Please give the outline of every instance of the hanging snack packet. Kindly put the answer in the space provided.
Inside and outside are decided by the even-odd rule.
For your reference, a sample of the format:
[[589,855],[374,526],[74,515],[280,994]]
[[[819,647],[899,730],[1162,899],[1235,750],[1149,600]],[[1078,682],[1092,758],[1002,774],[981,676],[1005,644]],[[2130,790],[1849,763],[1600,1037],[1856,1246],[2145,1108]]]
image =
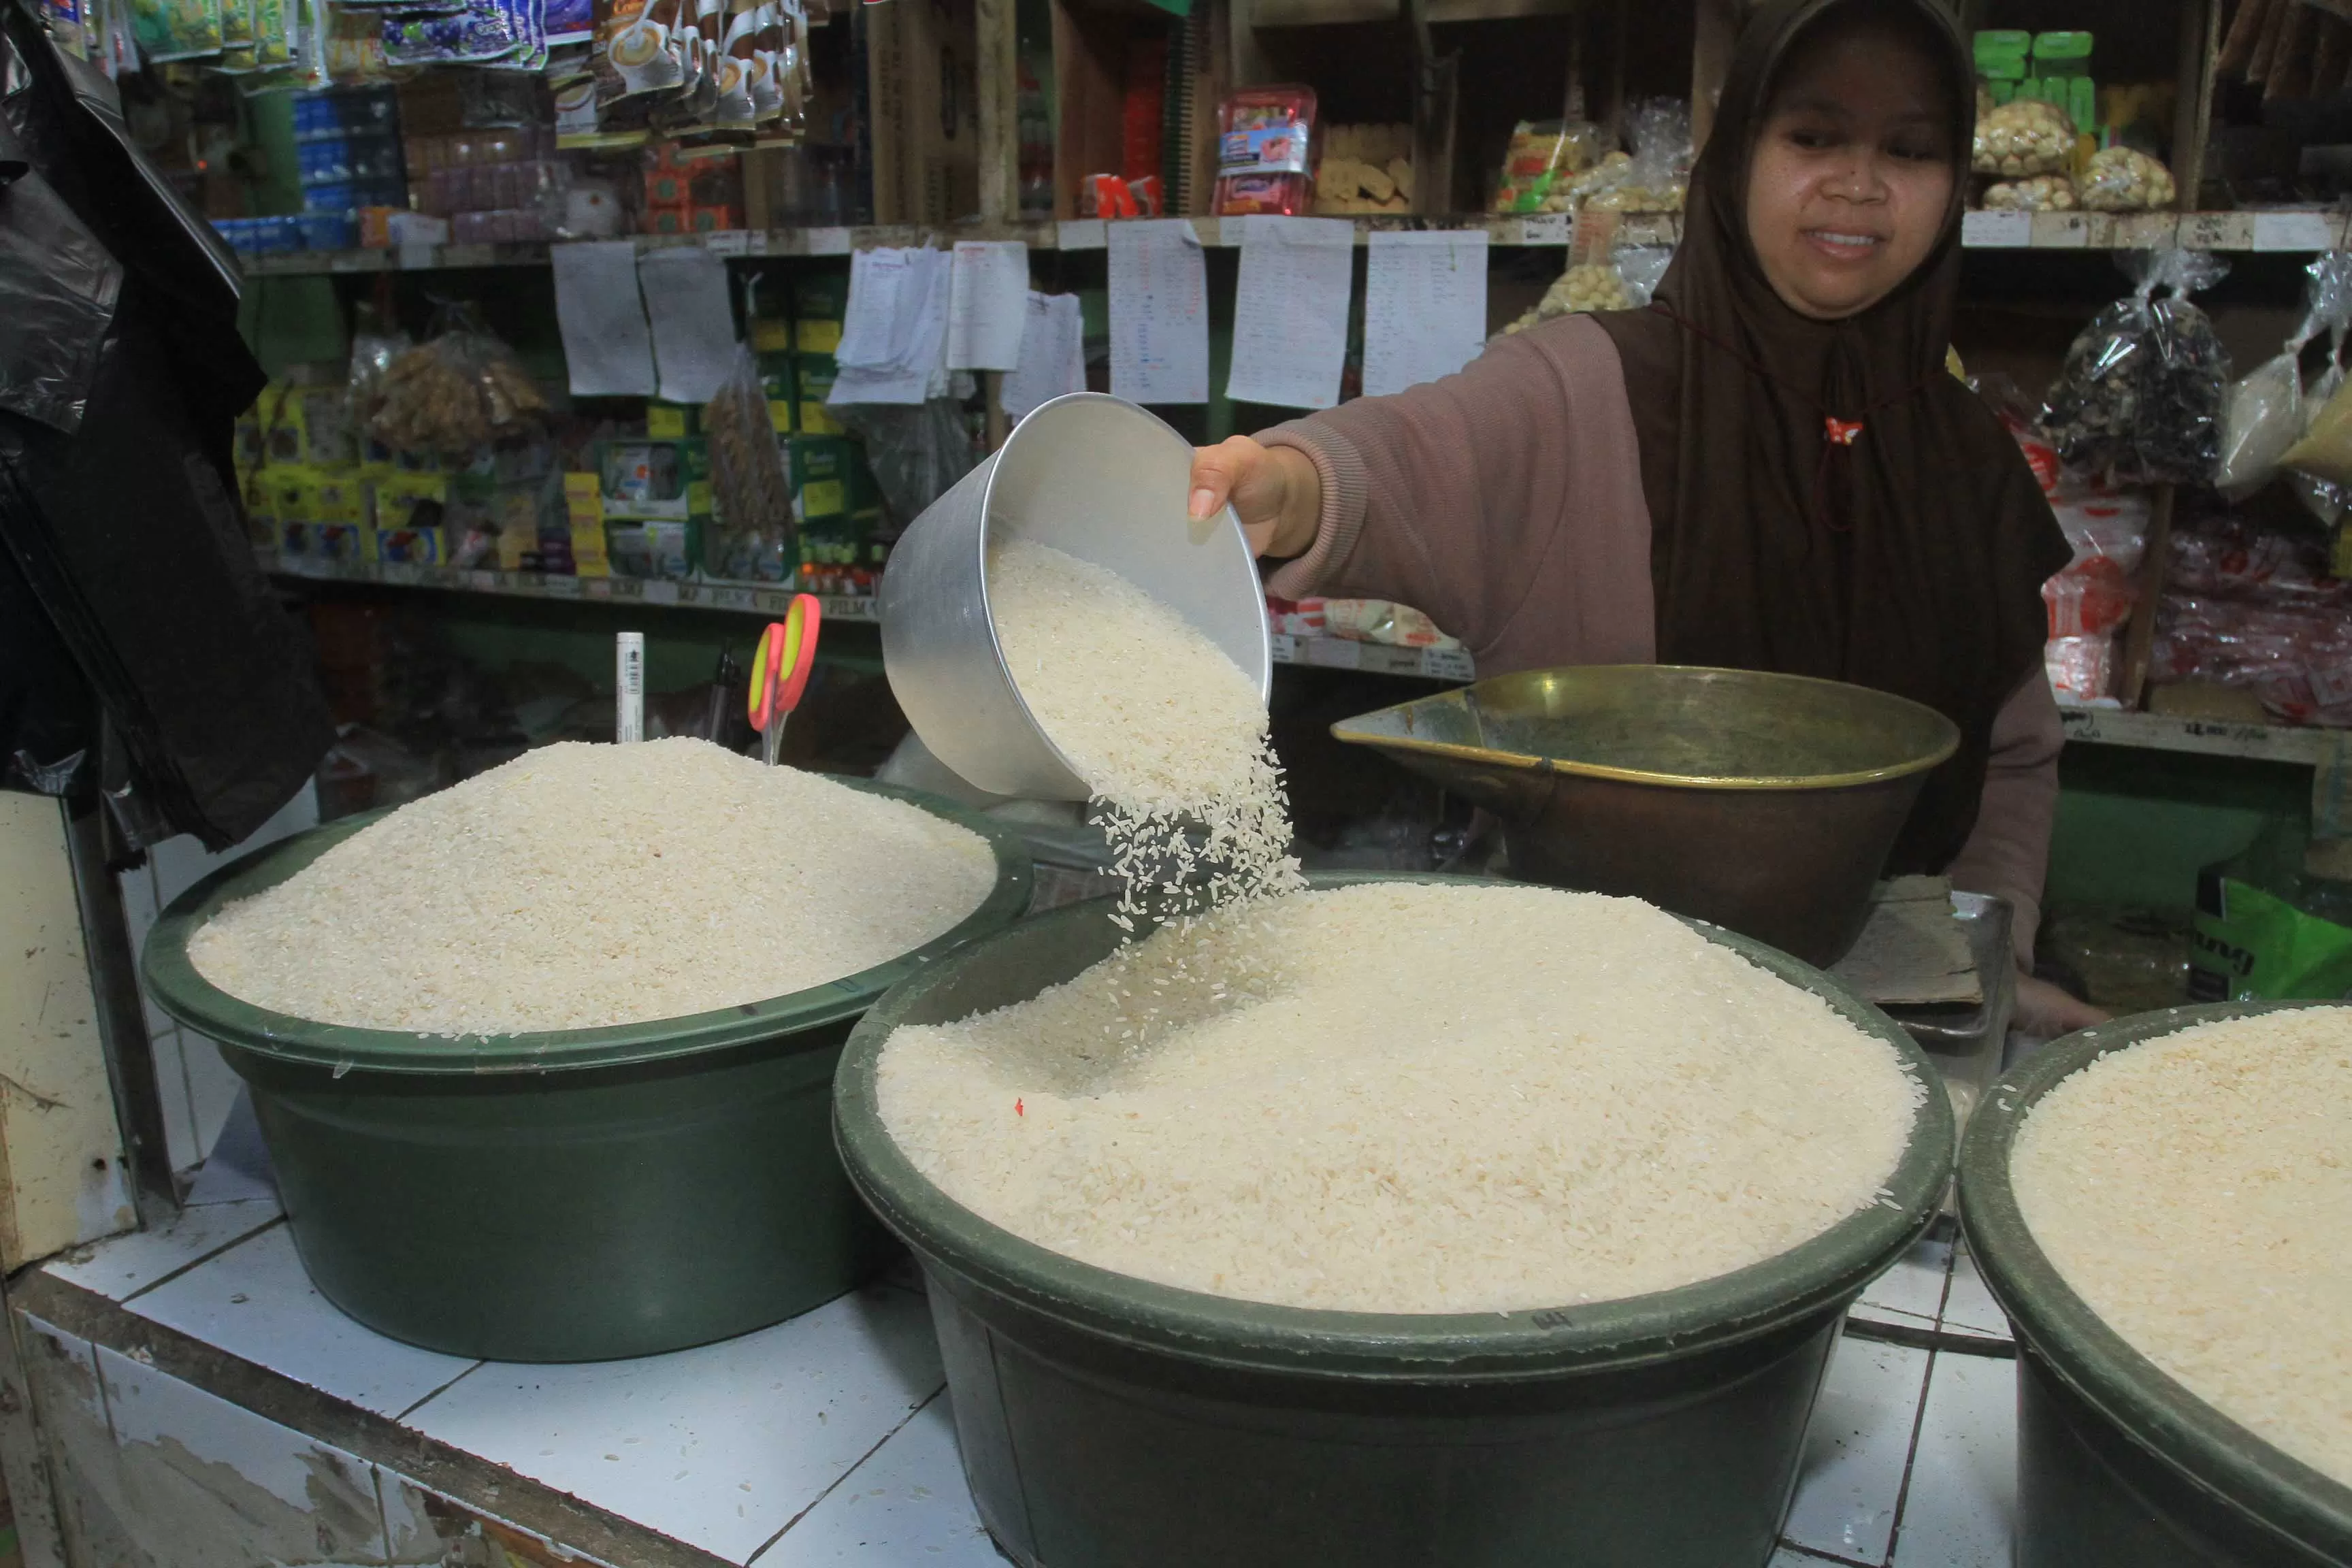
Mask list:
[[2049,396],[2044,426],[2068,468],[2125,482],[2208,483],[2220,459],[2221,411],[2229,376],[2229,361],[2207,317],[2187,297],[2221,280],[2228,264],[2209,253],[2174,248],[2122,255],[2117,262],[2136,281],[2133,294],[2103,309],[2074,341]]
[[782,54],[784,24],[781,8],[773,0],[764,0],[752,11],[751,61],[749,81],[755,127],[763,132],[775,124],[782,117],[785,97],[779,68]]
[[546,410],[545,401],[509,349],[478,323],[470,306],[444,303],[436,314],[436,330],[427,342],[392,359],[383,374],[382,400],[370,422],[370,433],[395,452],[459,455],[528,431]]
[[139,44],[151,61],[160,63],[219,54],[223,45],[223,18],[220,0],[134,0],[134,31]]
[[593,68],[599,83],[598,100],[602,106],[627,97],[676,89],[682,79],[682,70],[669,43],[670,27],[664,17],[676,16],[675,0],[597,0],[600,44]]
[[2282,353],[2231,385],[2225,408],[2220,464],[2213,481],[2231,500],[2243,500],[2272,480],[2288,450],[2298,443],[2315,418],[2305,410],[2299,360],[2305,346],[2325,331],[2340,337],[2352,315],[2352,255],[2333,253],[2318,258],[2306,268],[2306,313],[2296,331],[2285,341]]
[[714,122],[725,131],[750,131],[755,125],[758,114],[756,91],[759,65],[757,47],[761,8],[755,0],[729,0],[727,25],[722,43]]
[[778,582],[785,576],[785,563],[796,559],[791,492],[761,378],[751,349],[739,342],[730,375],[703,410],[703,429],[708,447],[719,542],[717,553],[722,576]]

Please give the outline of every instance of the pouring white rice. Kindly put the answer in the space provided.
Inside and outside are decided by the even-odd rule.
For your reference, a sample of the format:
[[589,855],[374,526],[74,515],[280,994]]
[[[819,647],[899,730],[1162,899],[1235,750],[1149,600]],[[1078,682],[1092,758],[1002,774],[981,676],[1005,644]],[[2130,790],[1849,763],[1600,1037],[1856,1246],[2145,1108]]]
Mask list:
[[2193,1027],[2109,1054],[2069,1076],[2037,1102],[2017,1134],[2010,1160],[2013,1191],[2032,1237],[2071,1288],[2120,1336],[2189,1391],[2274,1446],[2336,1479],[2352,1484],[2352,1007],[2290,1011]]
[[[1198,868],[1205,903],[1283,890],[1300,885],[1265,706],[1255,685],[1223,650],[1173,610],[1115,573],[1042,544],[1017,539],[992,543],[988,563],[988,604],[1003,656],[1026,706],[1092,793],[1123,881],[1122,919],[1146,909],[1163,912],[1186,901],[1181,887]],[[1196,845],[1187,828],[1206,830]]]
[[877,1076],[880,1113],[895,1140],[924,1174],[982,1217],[1055,1251],[1128,1275],[1236,1299],[1315,1308],[1403,1312],[1510,1310],[1622,1298],[1706,1279],[1787,1251],[1878,1200],[1904,1150],[1925,1091],[1893,1048],[1790,985],[1641,901],[1530,888],[1384,882],[1235,904],[1156,933],[1033,1000],[944,1026],[900,1027],[886,1044]]
[[995,883],[994,855],[981,836],[914,806],[791,768],[771,768],[696,739],[671,739],[626,745],[553,744],[415,802],[355,834],[275,888],[223,908],[189,941],[189,958],[205,980],[248,1003],[318,1022],[434,1034],[501,1034],[599,1026],[675,1017],[783,995],[871,969],[942,935],[981,906]]

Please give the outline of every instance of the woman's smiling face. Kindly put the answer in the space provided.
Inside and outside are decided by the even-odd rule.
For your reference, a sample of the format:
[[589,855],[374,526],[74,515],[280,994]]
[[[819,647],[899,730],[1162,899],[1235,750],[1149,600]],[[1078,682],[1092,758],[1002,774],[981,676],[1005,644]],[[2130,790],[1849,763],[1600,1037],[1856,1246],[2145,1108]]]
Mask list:
[[1901,32],[1882,23],[1833,28],[1793,50],[1767,106],[1748,171],[1747,217],[1752,245],[1767,279],[1784,303],[1807,317],[1832,321],[1864,311],[1896,289],[1931,252],[1948,216],[1956,176],[1947,92],[1930,59]]

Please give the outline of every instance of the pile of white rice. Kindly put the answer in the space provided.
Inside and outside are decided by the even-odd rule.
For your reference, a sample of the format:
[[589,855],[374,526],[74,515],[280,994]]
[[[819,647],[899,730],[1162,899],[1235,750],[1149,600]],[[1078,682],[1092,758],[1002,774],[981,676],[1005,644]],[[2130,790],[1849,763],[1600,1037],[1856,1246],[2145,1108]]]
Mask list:
[[2074,1290],[2127,1342],[2203,1400],[2288,1454],[2341,1481],[2352,1483],[2352,1008],[2329,1007],[2204,1025],[2113,1053],[2070,1076],[2036,1104],[2018,1133],[2011,1154],[2012,1186],[2032,1237]]
[[628,745],[553,744],[413,804],[354,835],[274,889],[223,908],[188,943],[194,968],[218,988],[250,1003],[318,1022],[436,1034],[499,1034],[607,1026],[679,1016],[794,993],[886,963],[946,932],[983,902],[996,879],[992,851],[980,836],[915,807],[790,768],[770,768],[697,739],[670,739]]
[[1030,712],[1090,788],[1122,881],[1121,921],[1145,910],[1155,914],[1301,886],[1277,768],[1268,740],[1267,715],[1256,688],[1229,657],[1171,609],[1111,571],[1040,543],[1014,540],[992,544],[988,563],[988,597],[1001,650]]
[[1378,883],[1234,904],[1154,934],[1033,1000],[944,1026],[898,1028],[878,1065],[879,1111],[895,1140],[925,1175],[989,1221],[1060,1253],[1133,1277],[1253,1301],[1402,1313],[1519,1310],[1620,1298],[1703,1280],[1780,1254],[1883,1196],[1925,1095],[1895,1050],[1793,987],[1641,901],[1523,887]]

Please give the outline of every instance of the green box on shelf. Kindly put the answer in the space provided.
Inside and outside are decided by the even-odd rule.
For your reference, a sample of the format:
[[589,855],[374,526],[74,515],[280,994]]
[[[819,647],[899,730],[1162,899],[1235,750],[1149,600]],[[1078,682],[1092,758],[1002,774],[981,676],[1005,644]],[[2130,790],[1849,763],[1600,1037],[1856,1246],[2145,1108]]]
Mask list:
[[831,353],[800,353],[794,356],[796,429],[803,434],[840,436],[846,430],[825,403],[838,378],[837,361]]
[[856,446],[845,437],[800,435],[790,437],[789,476],[796,520],[805,522],[848,514],[852,510],[853,475],[863,465]]
[[848,268],[844,266],[836,268],[802,268],[795,272],[791,286],[792,310],[795,321],[838,321],[845,317],[850,283]]
[[780,437],[789,435],[798,428],[796,411],[796,382],[793,356],[787,353],[762,353],[756,356],[755,362],[769,410],[772,430]]
[[650,437],[600,440],[597,458],[608,555],[615,575],[673,578],[688,576],[701,565],[701,540],[713,509],[707,445],[701,437]]

